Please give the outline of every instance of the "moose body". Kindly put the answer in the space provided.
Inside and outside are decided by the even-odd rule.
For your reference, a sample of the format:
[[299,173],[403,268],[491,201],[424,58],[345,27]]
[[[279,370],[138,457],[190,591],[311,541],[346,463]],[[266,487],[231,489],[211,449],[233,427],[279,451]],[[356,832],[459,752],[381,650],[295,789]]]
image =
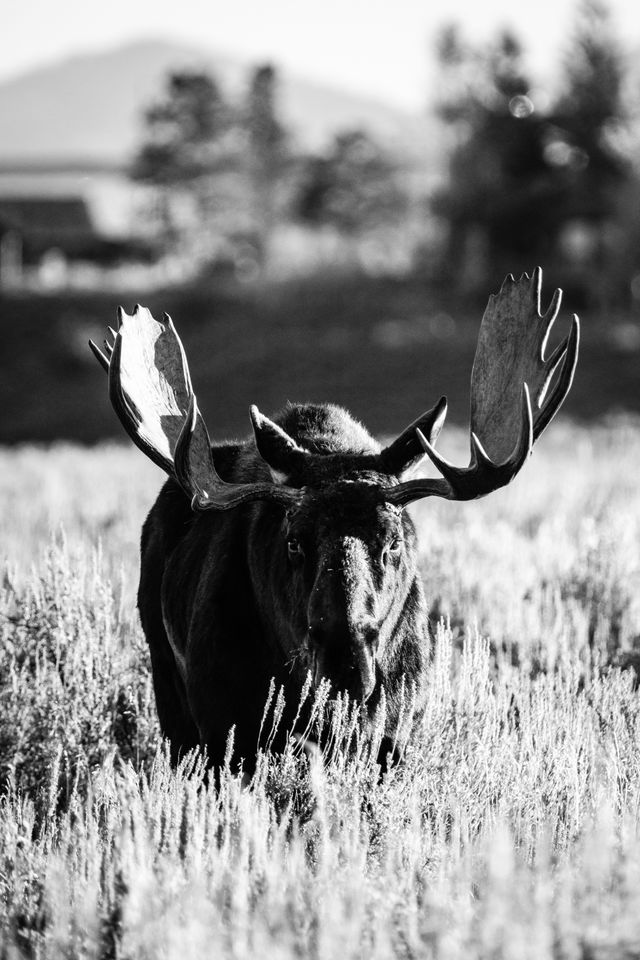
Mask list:
[[[540,309],[541,270],[516,282],[509,276],[498,295],[491,297],[481,327],[471,383],[471,458],[468,468],[457,468],[436,453],[435,444],[447,411],[444,397],[384,448],[343,409],[330,405],[291,405],[273,421],[252,407],[253,438],[242,443],[212,446],[196,402],[183,349],[169,317],[162,324],[140,307],[129,317],[121,310],[119,328],[106,343],[107,356],[91,345],[109,375],[110,399],[125,428],[140,448],[170,475],[144,525],[138,605],[151,656],[155,694],[162,731],[169,738],[174,759],[193,746],[204,746],[213,764],[223,763],[230,728],[235,727],[235,756],[252,767],[271,680],[283,689],[286,707],[280,730],[289,729],[307,675],[315,688],[324,680],[359,703],[365,724],[384,698],[387,736],[392,739],[409,703],[416,722],[423,711],[430,653],[428,611],[419,574],[416,530],[404,507],[425,496],[471,501],[511,482],[563,401],[571,384],[577,358],[579,327],[575,317],[568,337],[545,359],[547,336],[561,304],[558,290],[544,316]],[[426,454],[443,474],[438,479],[407,478]]]
[[[420,710],[429,655],[428,613],[417,565],[417,540],[413,522],[401,508],[386,502],[379,492],[399,482],[379,469],[380,447],[345,411],[333,406],[294,405],[275,421],[298,446],[313,453],[314,484],[295,511],[284,511],[281,505],[260,501],[225,512],[194,513],[185,494],[175,481],[166,482],[143,527],[138,605],[152,660],[155,694],[162,730],[177,751],[204,744],[214,763],[222,762],[229,729],[235,727],[235,751],[249,763],[255,753],[263,711],[272,677],[284,691],[287,711],[281,727],[286,730],[308,671],[317,679],[323,677],[374,712],[384,691],[390,734],[410,684],[416,711]],[[235,484],[271,480],[269,468],[252,441],[213,448],[214,463],[222,480]],[[303,476],[286,478],[300,483]]]

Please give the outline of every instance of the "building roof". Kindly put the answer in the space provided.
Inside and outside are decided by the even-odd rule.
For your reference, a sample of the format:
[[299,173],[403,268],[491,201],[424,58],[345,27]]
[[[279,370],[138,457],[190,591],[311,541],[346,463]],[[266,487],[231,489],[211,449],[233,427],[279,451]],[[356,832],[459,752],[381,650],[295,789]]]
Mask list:
[[25,237],[40,240],[50,239],[52,241],[92,237],[95,233],[84,198],[77,197],[0,197],[0,233],[13,229]]

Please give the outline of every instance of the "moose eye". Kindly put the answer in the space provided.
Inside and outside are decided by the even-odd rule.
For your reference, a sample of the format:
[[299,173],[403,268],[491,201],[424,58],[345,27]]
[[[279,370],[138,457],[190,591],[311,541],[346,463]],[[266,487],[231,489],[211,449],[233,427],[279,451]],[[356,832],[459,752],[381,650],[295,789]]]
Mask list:
[[287,541],[287,546],[288,552],[290,557],[298,556],[302,556],[304,552],[301,544],[299,540],[295,538],[289,538]]
[[398,556],[402,550],[402,538],[394,538],[386,544],[382,553],[382,565],[386,566],[390,556]]

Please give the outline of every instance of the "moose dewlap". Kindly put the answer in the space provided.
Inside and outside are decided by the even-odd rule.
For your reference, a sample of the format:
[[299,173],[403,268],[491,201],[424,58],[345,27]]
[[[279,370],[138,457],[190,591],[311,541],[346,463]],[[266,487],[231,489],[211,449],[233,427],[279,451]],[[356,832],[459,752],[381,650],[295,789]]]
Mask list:
[[[428,608],[418,572],[416,530],[404,507],[425,496],[471,501],[505,485],[515,477],[570,390],[578,353],[579,323],[574,315],[568,337],[546,359],[545,351],[550,329],[560,309],[561,292],[557,289],[545,314],[540,307],[541,269],[531,276],[507,277],[499,293],[490,297],[481,325],[471,379],[470,465],[460,469],[438,455],[434,447],[447,412],[444,397],[384,448],[344,410],[331,404],[290,405],[272,421],[251,407],[253,437],[243,442],[212,446],[193,391],[184,349],[168,315],[160,322],[138,305],[131,316],[119,310],[118,328],[105,343],[106,355],[90,344],[108,375],[110,401],[133,442],[169,475],[143,527],[138,601],[142,625],[150,648],[156,702],[162,731],[170,740],[174,758],[198,744],[206,748],[213,764],[222,763],[229,729],[235,727],[235,754],[250,768],[256,749],[264,707],[272,679],[284,689],[286,708],[280,729],[289,729],[307,675],[316,688],[323,679],[361,704],[363,717],[372,717],[383,696],[386,703],[386,735],[392,739],[409,689],[416,723],[421,717],[430,650]],[[440,479],[404,479],[426,454],[442,474]]]

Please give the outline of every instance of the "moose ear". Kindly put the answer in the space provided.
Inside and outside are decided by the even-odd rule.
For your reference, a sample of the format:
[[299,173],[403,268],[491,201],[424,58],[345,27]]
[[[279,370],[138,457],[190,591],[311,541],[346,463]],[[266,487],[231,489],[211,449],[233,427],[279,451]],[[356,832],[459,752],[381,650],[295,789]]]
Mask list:
[[380,456],[383,471],[392,475],[400,476],[416,468],[425,456],[425,452],[418,438],[418,429],[434,446],[442,428],[447,412],[447,399],[443,396],[433,408],[423,414],[411,424],[388,446],[381,452]]
[[254,432],[256,447],[260,455],[269,468],[274,484],[286,484],[290,476],[297,467],[301,466],[308,456],[308,452],[301,447],[279,426],[261,413],[257,407],[253,404],[250,408],[250,415]]

